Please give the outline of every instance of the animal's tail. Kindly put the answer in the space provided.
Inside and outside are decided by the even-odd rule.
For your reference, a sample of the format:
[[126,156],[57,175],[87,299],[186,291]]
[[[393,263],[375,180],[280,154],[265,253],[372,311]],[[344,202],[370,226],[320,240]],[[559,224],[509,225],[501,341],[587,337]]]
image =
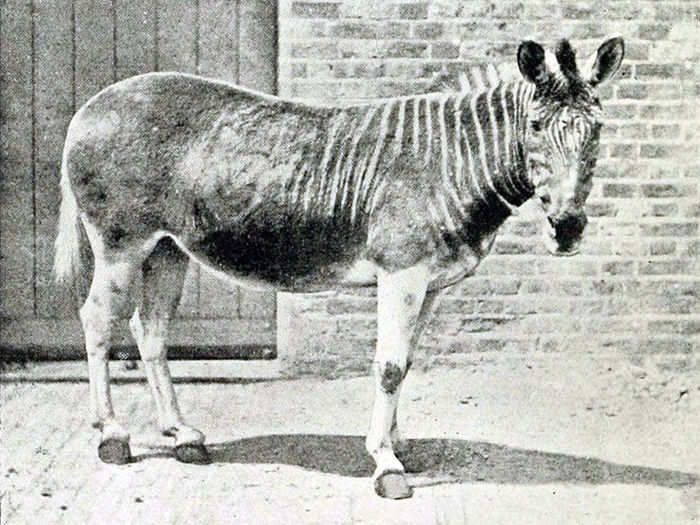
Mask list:
[[76,200],[72,190],[67,170],[67,158],[65,150],[62,163],[60,184],[61,194],[61,201],[55,246],[53,270],[56,282],[70,284],[74,283],[81,270],[81,228]]

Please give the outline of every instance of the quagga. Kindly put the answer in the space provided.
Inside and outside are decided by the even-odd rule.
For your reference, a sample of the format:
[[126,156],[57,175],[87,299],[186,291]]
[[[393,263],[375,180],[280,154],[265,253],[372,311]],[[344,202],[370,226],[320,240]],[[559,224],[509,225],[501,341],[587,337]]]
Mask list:
[[585,227],[584,201],[589,193],[599,140],[601,108],[595,87],[615,74],[623,58],[623,40],[615,37],[603,43],[581,72],[569,42],[559,42],[553,55],[531,40],[518,46],[517,63],[522,79],[475,89],[395,98],[348,106],[321,106],[268,96],[222,82],[184,74],[152,73],[127,79],[102,90],[78,111],[69,127],[63,155],[61,184],[62,198],[55,258],[56,277],[63,281],[80,273],[80,242],[83,227],[95,259],[92,283],[80,315],[84,328],[95,426],[101,429],[100,459],[116,464],[130,461],[129,435],[116,420],[111,403],[107,362],[111,322],[128,302],[131,282],[142,273],[144,289],[130,322],[154,396],[161,432],[175,439],[175,457],[186,462],[209,462],[203,434],[185,423],[178,408],[166,362],[165,333],[179,299],[189,257],[216,274],[244,284],[301,292],[344,286],[378,285],[378,340],[375,360],[376,396],[366,446],[377,465],[373,480],[377,494],[394,499],[412,495],[395,454],[397,399],[416,341],[441,290],[471,274],[491,247],[497,230],[514,208],[537,194],[550,223],[546,238],[552,253],[573,254]]

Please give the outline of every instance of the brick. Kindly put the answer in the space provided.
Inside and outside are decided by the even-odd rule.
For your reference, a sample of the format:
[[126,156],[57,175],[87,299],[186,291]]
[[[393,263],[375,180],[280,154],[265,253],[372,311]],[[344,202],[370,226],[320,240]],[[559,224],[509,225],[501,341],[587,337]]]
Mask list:
[[636,60],[640,61],[649,60],[649,55],[650,45],[645,42],[633,42],[625,41],[625,60]]
[[589,218],[596,217],[615,217],[618,213],[618,208],[616,204],[612,202],[594,202],[590,201],[586,203],[586,213]]
[[630,284],[625,293],[633,297],[656,296],[662,295],[667,296],[672,300],[676,298],[689,297],[700,298],[700,279],[693,281],[663,279],[663,280],[646,280],[636,281]]
[[581,298],[583,299],[572,300],[568,307],[568,313],[576,315],[595,315],[604,313],[605,305],[605,300],[600,299]]
[[[692,342],[686,340],[686,339],[650,337],[651,338],[638,342],[638,352],[644,354],[689,354],[694,352],[696,345]],[[683,366],[683,369],[687,370],[687,366]]]
[[292,15],[301,18],[338,18],[339,14],[339,3],[335,2],[293,2],[292,7]]
[[640,148],[640,158],[678,158],[688,153],[688,150],[682,146],[678,145],[654,144],[642,144]]
[[615,77],[615,81],[628,80],[634,78],[634,68],[633,64],[629,63],[623,63],[618,70],[618,71]]
[[460,45],[449,42],[434,42],[431,47],[431,56],[434,58],[450,59],[459,58],[460,54]]
[[427,18],[428,14],[428,2],[419,2],[417,3],[409,3],[400,5],[398,13],[400,19],[409,19],[414,20]]
[[519,220],[509,219],[505,226],[505,231],[519,237],[529,237],[537,235],[539,231],[539,228],[537,223],[531,220]]
[[503,317],[489,317],[484,316],[480,317],[463,319],[460,329],[461,333],[482,333],[491,331],[501,326],[508,324],[515,318],[511,316]]
[[357,78],[374,79],[383,77],[384,75],[386,65],[384,63],[374,62],[365,62],[361,63],[353,64],[351,70],[351,74],[353,78]]
[[663,105],[656,104],[652,105],[644,105],[640,106],[640,118],[652,120],[663,120],[683,118],[687,114],[687,110],[683,104],[679,104]]
[[326,304],[326,310],[330,315],[347,314],[351,314],[376,313],[376,300],[373,298],[346,296],[342,296],[340,297],[334,297],[329,299]]
[[533,262],[533,259],[529,257],[526,258],[522,257],[513,258],[512,256],[502,256],[495,254],[485,260],[483,264],[478,268],[477,273],[486,273],[489,275],[504,275],[508,276],[519,275],[532,275],[536,270],[536,266]]
[[436,40],[445,34],[445,24],[442,22],[426,22],[424,23],[418,23],[414,25],[414,38],[421,39]]
[[693,185],[676,183],[672,184],[668,183],[655,183],[651,184],[643,184],[641,188],[643,196],[649,198],[657,198],[684,197],[696,195],[696,187]]
[[615,144],[611,145],[610,156],[612,158],[622,158],[627,159],[636,157],[638,154],[638,148],[637,144]]
[[435,316],[439,318],[439,317],[452,314],[461,315],[473,314],[476,310],[476,299],[472,298],[468,298],[466,299],[446,296],[448,297],[441,298],[437,307]]
[[671,26],[668,24],[651,23],[653,24],[640,24],[637,33],[639,37],[644,40],[660,40],[666,38],[670,32]]
[[374,39],[379,38],[379,36],[376,25],[365,22],[340,22],[329,27],[328,31],[329,37],[349,39]]
[[684,216],[689,217],[700,217],[700,202],[697,202],[690,204],[687,208],[684,213]]
[[575,23],[564,33],[571,39],[598,39],[603,38],[608,34],[609,29],[606,25],[599,22],[590,22],[587,21]]
[[520,288],[521,284],[521,280],[507,279],[501,278],[491,283],[491,285],[493,294],[498,295],[513,295],[517,294]]
[[561,7],[560,2],[524,2],[523,18],[530,19],[558,19],[561,15]]
[[656,124],[651,127],[651,134],[652,138],[659,139],[674,139],[680,136],[680,124]]
[[624,198],[631,198],[637,196],[637,186],[633,184],[621,183],[606,183],[603,187],[603,197]]
[[700,334],[700,320],[694,319],[689,320],[655,320],[649,321],[648,328],[650,332],[686,335],[696,335]]
[[698,222],[668,222],[670,223],[650,224],[641,224],[640,228],[642,236],[666,236],[683,237],[697,235],[698,231]]
[[685,19],[690,20],[696,23],[700,18],[700,9],[695,2],[689,2],[684,5],[671,5],[667,2],[662,2],[657,4],[654,16],[655,20],[671,21],[676,22]]
[[599,280],[589,281],[589,286],[593,293],[600,295],[618,295],[622,292],[623,286],[621,282],[607,281],[603,279]]
[[336,77],[335,71],[336,65],[331,63],[323,62],[314,62],[306,63],[306,78],[317,80],[328,79]]
[[687,274],[690,270],[691,266],[689,262],[685,260],[661,260],[657,261],[647,261],[639,263],[639,275],[668,275],[672,274],[679,275]]
[[[456,292],[461,295],[474,296],[486,295],[491,293],[490,281],[488,279],[476,277],[471,277],[473,278],[466,279],[456,287]],[[488,258],[484,264],[489,260]]]
[[637,106],[632,104],[610,104],[605,107],[605,113],[608,118],[613,119],[617,119],[630,120],[637,116],[638,110]]
[[601,270],[604,275],[633,275],[635,268],[635,263],[632,261],[612,261],[610,262],[606,262],[602,264]]
[[678,78],[681,74],[682,70],[682,66],[680,64],[670,63],[644,63],[635,65],[635,77],[640,80],[644,79],[649,80],[662,80]]
[[646,204],[645,208],[642,213],[642,216],[646,217],[650,216],[655,217],[665,217],[678,215],[679,208],[675,202],[651,202]]
[[573,316],[564,313],[560,315],[549,314],[526,316],[519,320],[512,322],[512,326],[506,325],[508,329],[524,334],[537,334],[548,333],[567,334],[581,332],[581,321]]
[[648,93],[648,86],[644,84],[622,84],[617,87],[617,97],[620,99],[643,99],[647,97]]
[[410,38],[411,27],[410,23],[404,22],[388,22],[383,25],[381,31],[381,37],[387,39],[406,39]]
[[413,78],[424,77],[426,76],[423,70],[424,64],[422,64],[410,61],[391,61],[384,64],[384,72],[386,77]]
[[581,5],[567,6],[565,5],[562,10],[562,15],[564,18],[580,20],[578,19],[590,19],[594,11],[593,7],[589,5]]
[[424,58],[427,56],[428,44],[421,42],[400,41],[396,41],[388,44],[385,49],[384,56],[392,58]]
[[653,6],[636,2],[608,2],[600,5],[600,16],[614,20],[637,20],[647,18],[654,19],[654,13]]
[[537,294],[548,293],[551,289],[551,283],[545,280],[541,279],[532,279],[524,282],[521,288],[521,293],[526,294]]
[[291,44],[290,51],[290,56],[293,58],[320,59],[332,59],[340,57],[337,43],[333,42],[324,42],[315,41],[311,42],[295,42]]
[[635,222],[620,221],[614,220],[608,220],[610,221],[601,222],[599,228],[598,234],[603,237],[607,236],[614,237],[617,242],[624,237],[629,237],[636,236],[638,231],[638,224]]
[[502,300],[492,299],[481,299],[476,302],[475,313],[496,314],[503,312],[504,304]]
[[625,123],[618,126],[619,130],[618,129],[619,138],[624,139],[642,139],[647,137],[647,128],[646,124],[629,124]]
[[681,98],[682,94],[681,85],[677,83],[657,83],[653,84],[647,84],[648,90],[648,99],[659,99],[668,100]]
[[510,240],[498,239],[496,242],[494,253],[501,254],[524,254],[533,252],[533,247],[532,243],[515,240]]
[[596,317],[585,319],[583,328],[585,332],[589,332],[599,334],[604,333],[608,334],[613,333],[636,333],[642,330],[642,321],[636,317],[622,316],[613,316],[611,317]]
[[292,40],[308,39],[317,37],[320,38],[327,36],[327,21],[316,19],[295,19],[293,23],[284,23],[280,25],[278,38],[280,42],[286,42]]

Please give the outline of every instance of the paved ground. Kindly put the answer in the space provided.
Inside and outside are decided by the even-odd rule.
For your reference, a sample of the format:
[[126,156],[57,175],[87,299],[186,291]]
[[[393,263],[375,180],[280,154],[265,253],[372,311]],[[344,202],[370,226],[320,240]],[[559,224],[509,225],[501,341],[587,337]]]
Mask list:
[[155,433],[152,402],[145,382],[127,382],[114,386],[113,395],[118,414],[131,430],[135,462],[124,467],[101,464],[96,455],[98,434],[88,426],[87,384],[80,381],[48,382],[15,382],[5,373],[2,385],[2,523],[148,524],[193,523],[405,523],[428,524],[505,523],[700,524],[700,378],[697,373],[661,373],[653,366],[632,366],[612,360],[558,359],[511,359],[467,365],[461,370],[442,369],[408,374],[400,407],[400,423],[408,439],[406,462],[415,494],[411,500],[387,501],[374,496],[368,477],[373,467],[362,446],[372,395],[372,379],[365,377],[329,381],[268,379],[260,382],[183,383],[176,385],[185,414],[205,432],[214,463],[208,466],[183,465],[171,458],[168,440]]

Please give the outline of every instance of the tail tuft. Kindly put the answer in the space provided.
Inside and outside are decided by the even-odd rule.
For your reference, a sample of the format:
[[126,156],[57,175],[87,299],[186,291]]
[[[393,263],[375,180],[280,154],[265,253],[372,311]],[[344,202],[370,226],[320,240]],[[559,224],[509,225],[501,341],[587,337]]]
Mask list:
[[81,269],[80,250],[80,228],[77,203],[71,187],[67,172],[65,157],[62,166],[62,174],[60,183],[61,193],[61,201],[55,246],[53,271],[56,282],[70,284],[74,282]]

